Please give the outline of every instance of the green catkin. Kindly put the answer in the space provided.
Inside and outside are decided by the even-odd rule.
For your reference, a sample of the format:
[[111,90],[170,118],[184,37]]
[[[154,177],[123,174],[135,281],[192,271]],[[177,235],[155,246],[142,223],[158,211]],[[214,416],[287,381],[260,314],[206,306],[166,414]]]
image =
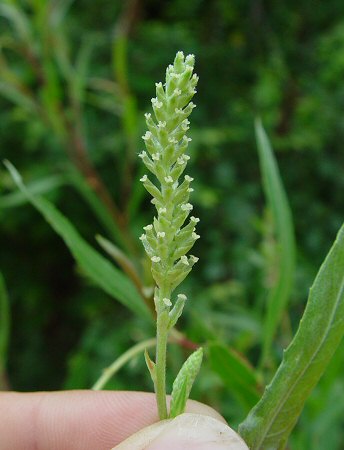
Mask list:
[[152,262],[153,276],[158,287],[156,294],[158,301],[157,310],[167,306],[168,301],[161,302],[161,293],[170,292],[176,287],[176,278],[181,283],[197,260],[195,256],[185,256],[199,236],[195,231],[195,227],[199,219],[192,217],[187,225],[183,226],[193,208],[189,201],[190,194],[193,189],[189,186],[193,179],[187,175],[180,179],[190,158],[185,153],[191,140],[186,134],[190,123],[187,119],[195,105],[190,101],[194,94],[198,79],[196,74],[192,75],[194,64],[194,55],[188,55],[185,59],[182,52],[178,52],[173,65],[167,67],[165,89],[162,83],[156,83],[156,97],[152,99],[155,121],[150,113],[145,114],[148,130],[143,137],[148,153],[144,151],[138,154],[149,171],[155,176],[158,186],[145,175],[140,179],[144,186],[153,197],[152,202],[156,206],[157,215],[154,219],[153,224],[143,228],[145,232],[140,238],[148,255]]
[[173,65],[169,65],[166,71],[166,84],[156,83],[156,97],[151,100],[154,114],[146,113],[145,118],[148,129],[143,137],[147,151],[142,151],[139,156],[153,177],[153,181],[146,174],[140,179],[146,189],[153,197],[151,201],[157,210],[152,224],[146,225],[140,239],[152,263],[152,274],[157,286],[155,290],[154,301],[157,314],[157,353],[154,382],[157,395],[160,418],[166,418],[165,393],[165,382],[166,346],[168,330],[174,326],[182,312],[186,299],[185,294],[179,294],[176,299],[171,298],[173,291],[183,281],[197,261],[197,257],[187,254],[199,237],[194,228],[199,220],[193,216],[186,222],[193,208],[189,200],[190,195],[193,190],[190,185],[193,180],[189,175],[183,175],[190,157],[186,153],[191,138],[186,135],[190,123],[188,119],[195,105],[190,101],[196,92],[198,76],[193,73],[195,59],[193,55],[184,56],[183,52],[178,52]]

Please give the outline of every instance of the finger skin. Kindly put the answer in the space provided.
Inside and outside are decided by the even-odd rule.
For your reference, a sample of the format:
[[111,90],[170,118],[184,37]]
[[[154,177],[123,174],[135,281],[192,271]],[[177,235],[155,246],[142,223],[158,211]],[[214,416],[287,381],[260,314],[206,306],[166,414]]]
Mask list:
[[[17,393],[0,393],[0,450],[108,450],[142,428],[158,421],[155,398],[153,394],[140,392],[82,391],[65,391],[61,392]],[[187,411],[211,416],[223,421],[220,415],[210,408],[197,402],[189,401]]]

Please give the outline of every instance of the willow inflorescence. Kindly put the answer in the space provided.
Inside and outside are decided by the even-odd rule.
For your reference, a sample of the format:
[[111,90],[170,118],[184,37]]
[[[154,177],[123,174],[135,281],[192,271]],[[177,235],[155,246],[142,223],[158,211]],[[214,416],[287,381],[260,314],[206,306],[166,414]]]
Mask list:
[[148,129],[143,137],[147,151],[142,151],[139,156],[153,177],[147,174],[140,178],[145,188],[153,197],[151,201],[157,210],[152,224],[144,226],[144,233],[139,237],[151,261],[153,277],[156,283],[154,299],[157,316],[157,345],[156,362],[149,360],[147,363],[153,379],[157,395],[160,418],[167,417],[165,390],[166,345],[168,332],[176,323],[181,314],[187,298],[185,294],[177,294],[176,299],[172,297],[173,292],[189,273],[199,258],[187,254],[199,237],[195,229],[199,219],[193,216],[189,216],[194,207],[188,200],[193,190],[191,186],[192,178],[184,173],[190,158],[187,151],[191,138],[186,135],[190,124],[188,118],[196,105],[190,101],[196,92],[198,76],[193,73],[195,59],[193,55],[184,56],[183,52],[178,52],[173,65],[169,65],[166,71],[166,81],[164,85],[160,82],[156,84],[156,97],[151,99],[154,115],[146,112],[145,117]]

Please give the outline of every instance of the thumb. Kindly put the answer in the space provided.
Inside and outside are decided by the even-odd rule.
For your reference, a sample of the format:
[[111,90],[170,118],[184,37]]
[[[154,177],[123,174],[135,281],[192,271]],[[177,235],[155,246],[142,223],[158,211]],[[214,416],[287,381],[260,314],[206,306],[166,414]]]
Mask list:
[[112,450],[216,450],[248,450],[247,446],[238,434],[227,425],[214,418],[205,415],[185,413],[171,420],[166,420],[145,428],[117,446]]

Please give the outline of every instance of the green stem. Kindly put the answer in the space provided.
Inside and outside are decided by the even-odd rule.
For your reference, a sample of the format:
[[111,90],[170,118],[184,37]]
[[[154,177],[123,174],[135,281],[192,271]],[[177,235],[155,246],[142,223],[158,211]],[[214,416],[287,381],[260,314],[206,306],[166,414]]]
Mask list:
[[158,411],[159,417],[161,421],[167,418],[166,393],[166,358],[167,346],[168,332],[167,325],[168,313],[164,311],[158,313],[157,322],[157,335],[156,358],[156,381],[155,386]]
[[93,386],[92,389],[95,390],[101,390],[107,383],[114,374],[123,366],[134,357],[146,349],[152,347],[156,345],[156,338],[152,338],[141,342],[135,345],[125,352],[108,367],[104,369],[103,373]]

